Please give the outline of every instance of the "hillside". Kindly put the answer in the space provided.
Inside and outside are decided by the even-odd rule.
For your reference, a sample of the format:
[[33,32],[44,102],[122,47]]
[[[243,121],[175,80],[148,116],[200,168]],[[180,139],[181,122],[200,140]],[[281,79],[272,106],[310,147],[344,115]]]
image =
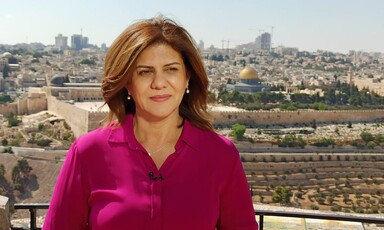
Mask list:
[[[33,169],[30,171],[30,175],[35,176],[37,182],[34,186],[30,186],[31,190],[21,195],[17,190],[13,190],[13,197],[10,198],[12,202],[21,203],[49,203],[57,177],[62,165],[65,154],[43,153],[19,154],[18,155],[5,153],[0,153],[0,164],[4,164],[6,173],[5,177],[8,183],[12,183],[12,170],[20,159],[27,159],[29,166]],[[20,218],[21,217],[25,217],[28,213],[20,211],[13,214],[12,219]],[[39,215],[45,213],[44,211],[39,211]]]
[[[254,201],[266,204],[278,205],[283,204],[308,209],[330,211],[337,211],[361,213],[373,214],[378,213],[384,213],[384,153],[262,153],[249,153],[247,154],[242,154],[242,158],[245,171],[248,176],[248,181],[252,190]],[[278,187],[286,189],[292,194],[289,200],[274,201],[275,192]]]

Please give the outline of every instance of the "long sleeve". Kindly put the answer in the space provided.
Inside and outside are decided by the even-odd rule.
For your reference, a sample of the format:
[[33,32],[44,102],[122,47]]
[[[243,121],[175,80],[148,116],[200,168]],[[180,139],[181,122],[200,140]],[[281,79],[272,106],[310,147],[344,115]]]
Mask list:
[[59,175],[50,204],[50,206],[43,227],[44,230],[61,230],[68,229],[75,230],[88,228],[87,221],[88,223],[88,209],[86,191],[86,184],[84,179],[83,179],[85,171],[81,164],[80,155],[77,150],[76,142],[75,141],[67,154],[66,158]]
[[252,200],[243,168],[239,157],[234,161],[234,166],[232,172],[230,176],[227,180],[228,182],[223,190],[220,200],[220,216],[217,228],[219,230],[258,230],[258,225],[256,221],[253,207]]

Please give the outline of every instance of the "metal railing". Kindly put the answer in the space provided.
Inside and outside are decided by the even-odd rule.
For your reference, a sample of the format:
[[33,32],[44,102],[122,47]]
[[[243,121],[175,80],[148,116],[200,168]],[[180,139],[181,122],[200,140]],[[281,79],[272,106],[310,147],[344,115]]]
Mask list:
[[[48,209],[49,205],[49,203],[17,203],[15,204],[14,205],[14,209],[17,210],[25,209],[29,210],[30,216],[30,230],[37,230],[42,228],[38,228],[36,222],[36,218],[37,210],[40,209]],[[10,228],[13,230],[19,229],[17,228]]]
[[[368,216],[349,215],[345,214],[327,213],[320,213],[316,212],[312,213],[306,212],[279,211],[263,210],[255,210],[255,215],[259,217],[259,230],[263,230],[264,226],[264,217],[267,216],[290,217],[291,218],[302,218],[315,219],[330,220],[352,222],[357,222],[364,223],[377,224],[384,225],[384,217]],[[38,209],[48,209],[49,205],[48,203],[18,203],[14,205],[15,210],[25,209],[29,210],[30,214],[30,229],[34,230],[41,229],[36,226],[36,214]],[[15,230],[18,228],[11,228]]]
[[262,210],[255,210],[255,215],[259,216],[259,230],[263,230],[264,224],[264,217],[267,216],[289,217],[292,218],[303,218],[312,219],[331,220],[340,221],[353,222],[366,223],[375,224],[379,224],[384,225],[384,217],[367,216],[349,215],[345,214],[327,213],[321,213],[313,212],[315,213],[303,212],[282,211]]

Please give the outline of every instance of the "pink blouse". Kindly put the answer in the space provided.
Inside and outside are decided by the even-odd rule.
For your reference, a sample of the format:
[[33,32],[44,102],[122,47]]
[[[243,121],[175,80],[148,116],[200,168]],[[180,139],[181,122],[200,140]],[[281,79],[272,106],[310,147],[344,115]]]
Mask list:
[[238,152],[232,142],[221,136],[211,131],[205,131],[191,125],[188,121],[184,121],[183,131],[176,145],[176,151],[168,157],[159,170],[149,155],[136,139],[133,132],[133,115],[128,115],[123,125],[118,128],[101,128],[80,137],[74,142],[68,153],[57,181],[43,229],[62,230],[90,229],[99,230],[117,229],[148,230],[212,230],[216,229],[241,230],[258,230],[250,193]]

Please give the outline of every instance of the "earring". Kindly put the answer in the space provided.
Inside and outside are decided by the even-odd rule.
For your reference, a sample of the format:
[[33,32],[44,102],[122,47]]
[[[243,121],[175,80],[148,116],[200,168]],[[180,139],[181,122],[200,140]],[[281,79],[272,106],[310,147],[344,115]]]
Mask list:
[[189,94],[190,92],[189,88],[187,86],[186,91],[186,93]]
[[131,100],[131,96],[129,92],[128,93],[127,100]]

